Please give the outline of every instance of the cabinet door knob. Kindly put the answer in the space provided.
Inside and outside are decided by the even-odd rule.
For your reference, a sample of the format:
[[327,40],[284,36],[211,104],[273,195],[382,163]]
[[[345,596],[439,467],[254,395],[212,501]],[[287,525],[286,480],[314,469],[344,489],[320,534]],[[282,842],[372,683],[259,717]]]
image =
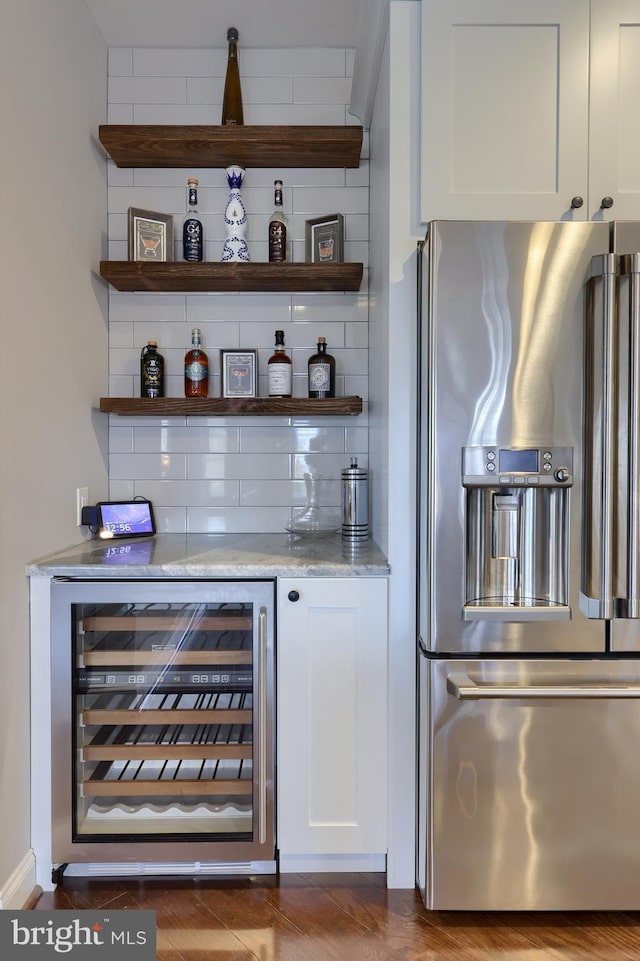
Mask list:
[[613,197],[607,196],[601,199],[601,208],[605,209],[609,209],[613,206],[614,202]]
[[290,590],[288,594],[288,599],[292,602],[296,602],[298,601],[300,596],[298,591],[294,590]]
[[571,208],[576,209],[582,207],[584,202],[583,197],[577,195],[572,198],[571,203]]

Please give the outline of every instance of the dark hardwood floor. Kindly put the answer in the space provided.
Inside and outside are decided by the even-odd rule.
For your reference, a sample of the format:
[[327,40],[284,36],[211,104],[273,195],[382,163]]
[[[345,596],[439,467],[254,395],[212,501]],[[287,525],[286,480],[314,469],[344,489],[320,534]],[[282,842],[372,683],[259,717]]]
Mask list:
[[638,961],[640,957],[640,913],[458,913],[426,912],[416,891],[386,889],[384,876],[375,874],[257,876],[233,879],[89,879],[65,878],[55,892],[43,892],[34,909],[144,908],[157,910],[158,961],[555,961]]

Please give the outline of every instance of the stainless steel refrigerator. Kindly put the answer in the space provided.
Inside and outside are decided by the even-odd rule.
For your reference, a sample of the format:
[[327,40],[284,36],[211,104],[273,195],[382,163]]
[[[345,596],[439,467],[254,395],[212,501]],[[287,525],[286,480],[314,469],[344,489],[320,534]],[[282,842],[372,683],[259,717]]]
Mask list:
[[418,880],[427,908],[466,910],[640,909],[640,253],[640,223],[433,222],[420,254],[419,579],[420,723]]

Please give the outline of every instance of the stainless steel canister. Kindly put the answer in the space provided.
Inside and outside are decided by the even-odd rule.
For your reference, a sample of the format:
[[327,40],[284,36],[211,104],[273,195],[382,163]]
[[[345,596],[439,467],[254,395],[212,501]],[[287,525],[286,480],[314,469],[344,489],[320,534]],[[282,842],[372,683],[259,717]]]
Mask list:
[[342,470],[342,537],[354,543],[366,540],[369,536],[368,479],[368,470],[358,467],[357,458],[353,457],[351,461],[351,466]]

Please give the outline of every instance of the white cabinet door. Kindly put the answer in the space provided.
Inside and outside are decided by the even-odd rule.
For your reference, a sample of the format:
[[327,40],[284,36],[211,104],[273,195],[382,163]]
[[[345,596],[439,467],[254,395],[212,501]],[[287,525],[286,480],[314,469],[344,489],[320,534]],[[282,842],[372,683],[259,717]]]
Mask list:
[[[589,4],[581,0],[429,0],[421,0],[422,36],[420,207],[421,219],[530,219],[535,220],[586,219],[589,59]],[[583,197],[585,206],[573,210],[572,198]]]
[[[640,219],[640,125],[638,118],[640,99],[640,6],[636,0],[592,0],[591,7],[590,152],[589,183],[589,217],[599,219]],[[602,212],[601,200],[608,197],[614,203]]]
[[277,661],[278,848],[281,856],[322,855],[336,856],[385,854],[386,850],[386,802],[387,578],[282,578],[278,580]]

